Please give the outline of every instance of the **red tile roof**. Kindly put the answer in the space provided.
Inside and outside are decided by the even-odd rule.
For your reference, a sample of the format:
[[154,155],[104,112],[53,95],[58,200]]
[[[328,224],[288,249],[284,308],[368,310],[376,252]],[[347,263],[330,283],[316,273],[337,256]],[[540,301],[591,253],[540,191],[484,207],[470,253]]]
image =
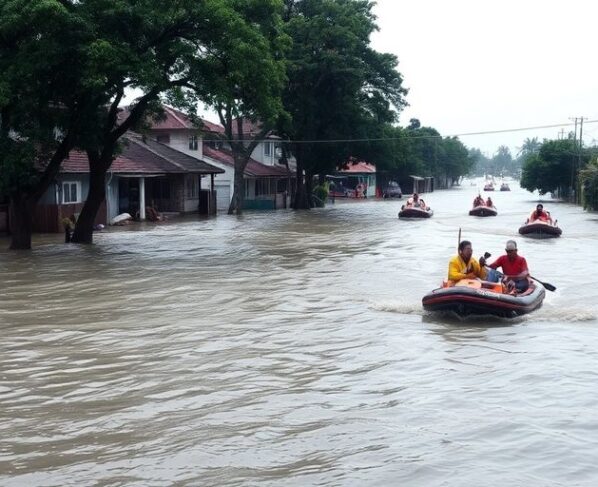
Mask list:
[[364,161],[361,161],[356,163],[350,162],[343,168],[337,172],[344,173],[376,173],[376,166],[372,164],[368,163]]
[[[191,173],[202,174],[210,174],[223,173],[224,171],[203,161],[151,140],[145,140],[138,134],[128,133],[125,137],[126,141],[121,154],[116,157],[111,166],[110,171],[115,173],[140,174]],[[89,166],[87,155],[82,151],[71,151],[68,158],[62,163],[61,172],[66,173],[89,173]]]
[[158,120],[151,120],[151,130],[191,130],[199,128],[207,132],[224,133],[224,127],[201,118],[204,127],[197,127],[189,117],[184,113],[174,108],[167,106],[163,106],[165,118]]
[[[252,159],[250,159],[245,169],[244,174],[245,176],[254,177],[288,177],[289,173],[286,167],[282,165],[272,166],[266,165]],[[203,150],[204,156],[210,158],[227,165],[230,167],[234,167],[234,159],[231,152],[223,149],[215,150],[204,143]]]
[[[262,124],[258,122],[254,122],[247,118],[242,118],[242,133],[246,135],[254,134],[253,135],[258,134],[262,127]],[[237,132],[237,119],[233,119],[232,123],[233,125],[233,133]]]

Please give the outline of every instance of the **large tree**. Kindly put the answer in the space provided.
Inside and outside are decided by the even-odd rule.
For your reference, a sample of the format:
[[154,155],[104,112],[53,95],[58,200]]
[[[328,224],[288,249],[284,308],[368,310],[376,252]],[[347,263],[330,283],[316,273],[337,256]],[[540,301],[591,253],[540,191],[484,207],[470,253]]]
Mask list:
[[[285,67],[284,54],[289,44],[289,37],[283,34],[281,18],[282,0],[253,0],[238,3],[243,22],[237,22],[235,35],[230,35],[211,48],[210,69],[194,84],[195,94],[209,107],[215,109],[224,128],[224,138],[231,146],[234,162],[234,190],[228,213],[241,214],[245,195],[244,172],[252,153],[261,140],[272,131],[278,118],[283,114],[281,92],[285,78]],[[257,129],[251,131],[247,127]]]
[[[56,144],[43,152],[47,160],[44,175],[17,189],[10,201],[25,201],[27,205],[11,205],[22,210],[20,216],[29,223],[36,202],[49,186],[71,148],[76,146],[86,151],[90,165],[90,186],[88,195],[77,223],[73,241],[91,244],[94,218],[105,197],[105,177],[118,149],[119,139],[128,129],[137,125],[162,94],[193,84],[194,89],[210,76],[215,57],[238,49],[240,59],[246,51],[247,32],[260,30],[247,15],[248,3],[235,0],[179,0],[175,2],[157,2],[150,0],[35,0],[31,2],[16,0],[2,4],[0,31],[1,66],[18,71],[20,76],[1,74],[0,85],[3,134],[18,134],[17,140],[26,140],[34,150],[49,145],[32,130],[27,132],[14,121],[30,117],[33,124],[47,133],[53,125],[57,130]],[[137,89],[142,93],[122,117],[119,107],[128,89]],[[29,234],[28,238],[20,238],[18,247],[29,248],[31,225],[18,225],[18,216],[11,221],[18,233]],[[252,0],[251,7],[263,16],[271,15],[272,0]],[[36,105],[53,110],[54,119],[42,119]],[[33,16],[29,6],[33,4],[47,12]],[[257,42],[252,48],[266,56],[268,52]],[[27,87],[19,92],[11,89],[19,81]],[[37,62],[26,63],[28,55]],[[64,87],[57,94],[55,85]],[[19,166],[26,166],[24,158]],[[47,82],[55,77],[56,83]]]
[[33,214],[38,201],[54,180],[64,159],[77,141],[76,132],[86,118],[87,100],[79,95],[79,80],[84,77],[84,69],[81,63],[73,61],[81,58],[85,45],[91,37],[89,28],[67,2],[51,0],[7,1],[0,3],[0,193],[8,196],[10,207],[11,249],[30,249]]
[[[182,88],[193,89],[193,96],[205,96],[224,91],[222,86],[214,87],[215,69],[226,57],[230,62],[220,74],[220,81],[233,80],[237,89],[233,99],[242,105],[251,90],[265,87],[263,83],[253,89],[251,77],[266,63],[258,60],[271,58],[269,41],[264,39],[276,18],[276,0],[255,0],[240,2],[233,0],[181,0],[174,2],[132,1],[125,2],[112,0],[115,4],[108,13],[102,8],[89,10],[91,19],[100,23],[103,37],[97,67],[109,65],[107,71],[111,82],[107,87],[110,103],[109,107],[99,124],[100,130],[94,132],[86,149],[90,163],[90,191],[76,226],[73,241],[88,243],[92,241],[93,222],[105,195],[105,177],[114,157],[118,140],[128,129],[141,122],[147,109],[164,93],[170,91],[180,92]],[[144,92],[132,106],[124,120],[117,120],[118,107],[127,88],[139,88]],[[248,69],[253,61],[255,72]]]
[[598,210],[598,157],[594,156],[592,160],[588,163],[586,167],[580,171],[580,180],[583,191],[583,196],[582,200],[584,208],[594,211]]
[[[567,195],[576,183],[578,169],[585,164],[589,158],[587,153],[580,153],[575,140],[571,139],[545,140],[538,153],[531,154],[524,162],[522,171],[521,186],[530,191],[538,190],[542,194],[559,190],[562,195]],[[582,164],[578,165],[581,158]]]
[[396,113],[405,105],[402,78],[396,69],[398,63],[395,56],[377,52],[370,47],[370,36],[377,28],[372,10],[373,2],[366,0],[285,0],[285,21],[286,31],[294,42],[288,57],[288,84],[284,94],[284,106],[292,121],[281,128],[293,142],[291,150],[297,161],[297,189],[294,202],[294,208],[310,208],[312,175],[332,171],[352,157],[360,158],[367,156],[368,143],[355,144],[347,141],[370,139],[379,127],[396,119]]

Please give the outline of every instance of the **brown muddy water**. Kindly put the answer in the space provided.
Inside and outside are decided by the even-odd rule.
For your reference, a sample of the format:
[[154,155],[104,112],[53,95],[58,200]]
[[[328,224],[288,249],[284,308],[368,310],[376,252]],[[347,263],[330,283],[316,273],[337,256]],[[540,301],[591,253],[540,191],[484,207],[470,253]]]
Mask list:
[[[466,216],[478,187],[465,183],[461,188],[425,195],[436,214],[428,221],[398,221],[399,201],[346,202],[307,212],[278,211],[194,220],[97,234],[94,247],[61,244],[61,236],[38,237],[33,252],[8,253],[6,239],[0,240],[0,486],[306,486],[406,485],[481,486],[512,485],[549,486],[598,485],[598,365],[598,278],[596,263],[598,217],[572,205],[541,198],[564,230],[561,239],[535,240],[520,237],[516,231],[539,198],[512,185],[513,191],[492,194],[499,213],[494,219]],[[456,247],[458,228],[473,242],[475,256],[487,251],[498,257],[507,239],[515,237],[535,276],[557,286],[537,312],[511,321],[480,317],[463,320],[426,314],[421,307],[421,296],[440,283]]]

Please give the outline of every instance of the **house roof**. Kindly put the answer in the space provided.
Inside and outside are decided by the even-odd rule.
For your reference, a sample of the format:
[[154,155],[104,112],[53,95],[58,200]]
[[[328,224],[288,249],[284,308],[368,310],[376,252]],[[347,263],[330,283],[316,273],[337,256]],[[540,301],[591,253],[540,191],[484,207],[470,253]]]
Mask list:
[[[160,131],[175,131],[179,130],[190,131],[199,131],[211,133],[224,133],[224,128],[218,124],[214,123],[202,118],[200,119],[203,125],[198,127],[188,115],[181,111],[163,104],[164,115],[158,119],[149,118],[148,121],[151,130]],[[123,107],[119,111],[118,116],[119,124],[126,119],[129,107]]]
[[[123,152],[116,157],[111,166],[110,171],[114,173],[143,174],[184,173],[203,174],[210,174],[223,173],[223,170],[204,161],[185,154],[165,145],[149,139],[144,139],[141,135],[129,132],[124,136],[126,144],[124,145]],[[66,173],[88,173],[90,168],[86,153],[79,151],[72,151],[62,165],[61,172]]]
[[[246,135],[259,133],[262,127],[262,123],[252,121],[247,118],[242,118],[242,133]],[[239,119],[233,119],[232,124],[233,122],[233,133],[236,133],[237,121]]]
[[[245,176],[254,177],[288,177],[289,175],[286,166],[272,166],[266,165],[252,159],[250,159],[245,169],[244,174]],[[203,150],[204,156],[211,158],[230,167],[234,167],[234,159],[231,151],[223,149],[214,149],[205,144],[204,143]]]
[[217,124],[211,122],[202,118],[203,127],[199,127],[183,112],[171,107],[164,105],[164,118],[157,120],[151,120],[151,130],[195,130],[200,129],[206,132],[224,133],[224,128]]
[[225,171],[202,160],[177,150],[165,144],[160,143],[150,138],[145,138],[138,134],[132,133],[127,134],[129,152],[126,149],[123,154],[129,158],[135,153],[139,153],[139,157],[147,157],[144,153],[150,152],[163,161],[167,161],[170,164],[179,168],[184,172],[189,172],[203,174],[212,174],[223,173]]
[[338,171],[340,173],[376,173],[376,166],[372,164],[368,163],[364,161],[360,161],[356,163],[349,162],[345,168]]

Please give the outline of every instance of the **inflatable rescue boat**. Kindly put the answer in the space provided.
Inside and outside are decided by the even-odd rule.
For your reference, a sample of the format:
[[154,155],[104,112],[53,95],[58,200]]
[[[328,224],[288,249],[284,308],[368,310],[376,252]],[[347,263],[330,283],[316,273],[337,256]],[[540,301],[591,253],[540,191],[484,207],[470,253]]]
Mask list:
[[425,218],[429,218],[433,215],[433,211],[429,208],[425,209],[414,207],[404,207],[398,214],[398,218],[403,219]]
[[491,315],[510,318],[528,313],[540,307],[545,297],[545,290],[542,285],[530,279],[528,288],[524,293],[512,294],[507,292],[502,284],[491,282],[469,279],[464,279],[455,284],[445,282],[442,287],[434,290],[423,297],[422,302],[424,309],[428,311],[451,311],[463,316],[474,314]]
[[548,222],[540,220],[536,220],[532,222],[525,224],[519,228],[519,234],[532,237],[539,238],[548,238],[557,237],[561,236],[562,232],[561,228]]
[[495,216],[497,215],[497,211],[495,207],[491,207],[483,205],[479,205],[481,206],[476,206],[472,208],[469,212],[470,217],[471,216],[477,216],[482,217]]

